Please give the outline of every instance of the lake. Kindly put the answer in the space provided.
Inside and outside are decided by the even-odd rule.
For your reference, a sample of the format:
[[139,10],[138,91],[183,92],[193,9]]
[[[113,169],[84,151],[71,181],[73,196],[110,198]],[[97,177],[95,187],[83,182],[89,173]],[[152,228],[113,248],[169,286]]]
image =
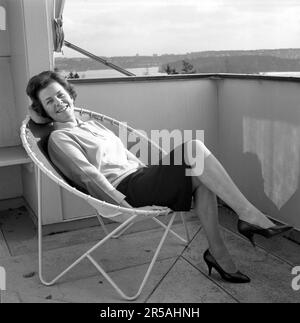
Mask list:
[[[125,76],[125,75],[113,69],[104,69],[100,70],[91,70],[80,72],[78,72],[80,78],[101,78],[120,77]],[[128,69],[127,70],[133,73],[137,76],[145,76],[150,75],[148,76],[163,75],[167,75],[167,73],[161,73],[158,71],[160,67],[156,66],[151,66],[153,67],[134,68]],[[289,76],[300,77],[300,72],[279,72],[273,71],[275,72],[262,72],[258,73],[261,75],[280,76]],[[65,71],[66,75],[70,72]]]
[[[78,72],[80,78],[101,78],[120,77],[125,76],[125,75],[113,69],[104,69],[100,70],[91,70],[80,72]],[[153,66],[155,67],[132,68],[127,70],[133,73],[137,76],[145,76],[150,75],[148,76],[159,75],[168,75],[165,73],[160,73],[158,72],[159,68],[158,66]]]

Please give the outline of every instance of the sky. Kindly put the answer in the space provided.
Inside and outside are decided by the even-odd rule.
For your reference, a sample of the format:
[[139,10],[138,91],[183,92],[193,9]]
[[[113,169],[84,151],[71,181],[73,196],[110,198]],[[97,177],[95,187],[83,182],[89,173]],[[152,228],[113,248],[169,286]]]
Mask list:
[[[97,55],[109,57],[118,56],[177,54],[211,50],[240,50],[286,48],[300,48],[300,0],[66,0],[63,14],[65,39]],[[81,55],[64,47],[64,54],[68,57]]]

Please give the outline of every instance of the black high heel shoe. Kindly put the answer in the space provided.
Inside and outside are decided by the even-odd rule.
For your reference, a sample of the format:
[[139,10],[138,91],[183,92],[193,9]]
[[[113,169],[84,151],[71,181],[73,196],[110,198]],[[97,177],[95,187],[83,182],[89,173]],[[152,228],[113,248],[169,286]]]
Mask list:
[[204,253],[203,257],[208,267],[210,277],[212,269],[213,268],[219,273],[223,280],[228,282],[235,283],[248,283],[251,281],[249,277],[243,274],[239,271],[235,273],[228,273],[223,270],[221,266],[217,263],[215,259],[211,254],[208,249]]
[[255,234],[261,235],[267,238],[271,238],[278,235],[288,231],[292,229],[293,228],[292,226],[284,225],[275,225],[269,228],[265,228],[265,229],[255,225],[249,223],[239,219],[238,222],[238,229],[239,233],[245,236],[251,243],[255,248],[254,235]]

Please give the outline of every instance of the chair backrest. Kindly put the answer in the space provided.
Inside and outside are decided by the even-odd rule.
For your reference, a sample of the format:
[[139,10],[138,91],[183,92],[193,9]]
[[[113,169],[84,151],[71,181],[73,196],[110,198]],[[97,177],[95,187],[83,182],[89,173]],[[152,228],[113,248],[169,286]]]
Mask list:
[[[142,216],[156,216],[161,213],[158,211],[149,211],[125,208],[94,198],[81,188],[77,186],[65,177],[51,162],[47,150],[47,145],[49,136],[54,129],[52,124],[44,124],[42,125],[34,123],[28,116],[23,122],[21,129],[21,137],[23,145],[29,156],[38,168],[60,186],[85,200],[91,205],[98,210],[101,215],[108,217],[118,222],[122,222],[128,219],[133,214],[138,214]],[[121,123],[114,119],[101,114],[84,109],[75,108],[76,115],[83,121],[96,120],[104,125],[117,135],[120,129]],[[125,124],[128,134],[134,133],[138,140],[145,140],[145,142],[156,149],[161,150],[158,145],[150,141],[150,139]]]
[[60,173],[51,162],[47,150],[47,146],[48,140],[50,135],[53,130],[53,124],[48,124],[42,125],[34,123],[31,119],[29,119],[26,128],[26,139],[31,150],[38,158],[41,163],[58,178],[63,179]]

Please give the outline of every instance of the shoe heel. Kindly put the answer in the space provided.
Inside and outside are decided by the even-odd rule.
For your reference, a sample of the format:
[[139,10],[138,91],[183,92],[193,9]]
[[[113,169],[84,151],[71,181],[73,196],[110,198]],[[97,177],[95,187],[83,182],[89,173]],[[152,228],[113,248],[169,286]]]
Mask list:
[[212,268],[213,267],[211,263],[210,265],[210,263],[206,262],[208,269],[209,276],[211,276]]
[[238,229],[239,233],[248,239],[254,248],[256,247],[254,239],[254,233],[250,231],[248,227],[250,226],[243,226],[243,222],[241,221],[239,221],[238,225]]
[[256,247],[254,239],[254,234],[248,233],[249,234],[244,234],[244,235],[250,242],[255,249]]

